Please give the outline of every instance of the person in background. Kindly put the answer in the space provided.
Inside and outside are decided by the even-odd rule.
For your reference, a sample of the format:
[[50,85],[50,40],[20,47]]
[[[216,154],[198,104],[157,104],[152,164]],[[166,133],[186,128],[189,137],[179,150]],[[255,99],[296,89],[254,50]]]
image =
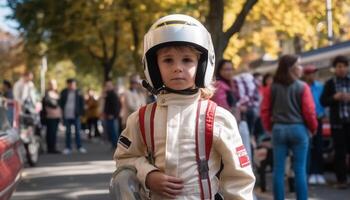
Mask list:
[[80,136],[81,126],[80,118],[84,113],[84,101],[83,97],[80,92],[77,88],[76,80],[71,78],[66,80],[67,87],[61,92],[59,102],[61,108],[63,112],[63,118],[64,124],[66,128],[66,134],[65,143],[66,147],[63,151],[63,154],[68,155],[66,154],[71,154],[72,150],[71,143],[71,126],[73,125],[75,129],[75,141],[77,149],[81,153],[86,153],[87,151],[82,145]]
[[50,153],[56,154],[57,153],[61,153],[61,152],[57,150],[56,145],[57,137],[58,125],[60,120],[62,116],[61,109],[59,106],[59,94],[57,90],[57,80],[53,79],[49,81],[49,83],[48,88],[42,101],[43,108],[41,117],[45,119],[41,120],[44,121],[47,128],[46,132],[46,136],[47,152]]
[[290,149],[293,153],[293,169],[295,177],[295,187],[297,200],[307,200],[308,194],[306,171],[307,155],[309,143],[309,131],[313,134],[316,132],[317,124],[314,101],[309,87],[306,83],[299,80],[302,73],[302,69],[299,63],[299,58],[294,55],[284,55],[279,59],[277,71],[272,84],[263,97],[261,108],[261,115],[263,124],[266,130],[272,133],[273,159],[273,194],[275,200],[284,200],[284,187],[285,161]]
[[310,87],[313,97],[314,102],[316,107],[316,112],[318,124],[317,130],[316,134],[312,137],[312,141],[310,150],[309,179],[309,184],[324,184],[326,183],[325,179],[323,175],[323,151],[322,146],[323,148],[322,131],[322,122],[325,116],[325,111],[323,107],[320,102],[320,98],[323,91],[323,84],[316,80],[316,73],[318,70],[315,65],[308,65],[303,68],[303,79]]
[[21,112],[24,112],[31,113],[35,112],[36,107],[36,103],[38,102],[35,86],[33,82],[33,73],[31,72],[25,72],[19,80],[15,82],[13,89],[13,93],[14,99],[18,102],[20,109],[21,107]]
[[139,109],[141,106],[146,105],[146,98],[145,93],[141,85],[141,80],[139,76],[140,75],[135,74],[131,76],[130,75],[129,85],[130,83],[130,88],[125,93],[125,99],[126,103],[127,113],[128,116],[132,113]]
[[349,63],[347,57],[340,55],[335,57],[332,63],[332,67],[334,68],[334,76],[326,81],[323,92],[321,96],[321,104],[325,107],[330,107],[330,119],[331,131],[334,145],[335,153],[335,171],[337,182],[335,187],[339,189],[347,189],[347,168],[346,163],[347,154],[350,153],[350,86]]
[[238,100],[238,95],[236,89],[235,91],[234,83],[232,79],[233,75],[233,70],[234,70],[232,62],[228,60],[224,59],[220,61],[219,60],[215,73],[216,79],[215,86],[216,90],[212,99],[215,102],[220,106],[228,110],[229,111],[238,119],[240,118],[240,114],[236,108],[236,104]]
[[13,125],[14,111],[14,103],[13,99],[14,99],[13,95],[12,86],[11,82],[7,80],[3,80],[2,89],[2,94],[4,98],[5,96],[7,103],[7,108],[8,106],[7,113],[7,117],[8,119],[10,124]]
[[121,104],[118,95],[116,94],[113,82],[111,80],[107,80],[105,84],[104,104],[103,113],[105,121],[105,126],[109,141],[111,142],[113,150],[116,148],[118,139],[119,137],[119,130],[120,126],[119,121],[119,116],[121,108]]
[[255,72],[254,74],[253,72],[254,81],[256,86],[257,86],[260,96],[261,97],[262,97],[260,92],[263,85],[263,75],[261,73],[257,72]]
[[87,94],[87,98],[85,102],[86,109],[87,127],[89,131],[88,136],[89,139],[93,138],[92,137],[92,133],[94,130],[94,137],[100,137],[101,135],[98,129],[98,120],[100,115],[99,110],[99,104],[98,100],[95,95],[95,93],[92,89],[88,89]]
[[13,95],[12,86],[11,82],[7,80],[3,80],[2,87],[2,94],[5,98],[9,99],[13,99],[14,98]]
[[261,135],[263,132],[260,118],[259,114],[259,109],[261,101],[261,97],[259,91],[259,87],[258,83],[261,81],[257,81],[252,74],[247,72],[244,72],[239,74],[234,77],[234,84],[237,88],[239,100],[238,98],[238,104],[241,108],[241,113],[242,119],[247,122],[248,128],[250,134],[256,136]]
[[236,83],[232,80],[234,68],[233,67],[233,63],[228,60],[224,59],[220,61],[219,60],[215,73],[216,80],[215,85],[216,91],[211,99],[215,102],[220,106],[231,112],[236,118],[242,139],[244,145],[250,158],[252,159],[252,152],[250,142],[250,135],[247,124],[245,119],[241,120],[241,110],[245,111],[245,108],[237,104],[239,97],[237,89],[234,84]]
[[262,97],[263,97],[266,92],[271,85],[273,81],[273,77],[272,74],[268,73],[267,73],[263,75],[262,84],[262,86],[260,88],[260,93]]

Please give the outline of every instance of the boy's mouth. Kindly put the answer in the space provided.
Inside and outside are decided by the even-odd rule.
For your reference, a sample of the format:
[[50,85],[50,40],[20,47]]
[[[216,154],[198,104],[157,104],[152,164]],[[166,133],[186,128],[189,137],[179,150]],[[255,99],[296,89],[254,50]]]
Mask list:
[[178,81],[187,80],[184,78],[176,77],[178,78],[173,78],[170,80],[174,81]]
[[187,80],[185,78],[172,78],[171,81],[176,81]]

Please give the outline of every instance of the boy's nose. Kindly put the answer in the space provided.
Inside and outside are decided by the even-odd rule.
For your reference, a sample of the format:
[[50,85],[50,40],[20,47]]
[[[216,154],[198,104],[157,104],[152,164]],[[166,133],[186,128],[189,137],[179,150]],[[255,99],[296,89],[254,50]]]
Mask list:
[[178,63],[176,63],[174,67],[174,72],[182,72],[183,68],[182,64]]

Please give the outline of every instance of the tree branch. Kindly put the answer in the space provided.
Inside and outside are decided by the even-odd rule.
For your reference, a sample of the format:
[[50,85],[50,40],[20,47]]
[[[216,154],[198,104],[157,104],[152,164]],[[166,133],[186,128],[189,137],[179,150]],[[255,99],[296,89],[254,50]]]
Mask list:
[[227,40],[233,35],[238,32],[239,32],[244,23],[245,19],[249,12],[258,1],[259,0],[247,0],[244,5],[242,9],[238,15],[235,21],[230,27],[224,34],[224,39]]
[[103,57],[99,56],[95,53],[93,51],[90,47],[87,47],[87,49],[90,55],[94,58],[103,63],[104,61]]
[[223,22],[224,12],[224,4],[223,0],[209,0],[209,12],[206,18],[206,22],[209,30],[211,33],[222,33]]

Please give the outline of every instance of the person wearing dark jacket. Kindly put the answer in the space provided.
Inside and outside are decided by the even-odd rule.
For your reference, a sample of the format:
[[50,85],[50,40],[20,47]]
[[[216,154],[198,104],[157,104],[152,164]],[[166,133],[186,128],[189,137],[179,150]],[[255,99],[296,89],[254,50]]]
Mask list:
[[323,92],[321,96],[321,104],[325,107],[330,107],[330,121],[332,136],[334,144],[335,154],[335,172],[337,180],[336,188],[343,189],[347,188],[347,180],[346,157],[347,153],[350,153],[350,85],[349,64],[348,59],[344,56],[336,56],[332,63],[332,67],[334,68],[335,76],[329,79],[325,84]]
[[119,137],[119,117],[121,104],[116,92],[115,93],[113,82],[109,80],[109,81],[106,82],[105,87],[105,99],[104,104],[103,113],[105,120],[105,125],[107,134],[110,141],[112,145],[112,148],[115,148],[117,146],[117,142]]
[[63,112],[63,118],[64,124],[66,128],[66,134],[65,143],[66,147],[63,152],[63,154],[70,154],[72,149],[71,146],[71,126],[73,125],[75,128],[75,140],[77,149],[81,153],[87,153],[86,149],[82,147],[80,136],[81,125],[80,122],[80,116],[82,116],[84,112],[84,100],[80,92],[77,88],[75,79],[67,79],[66,84],[67,82],[67,87],[61,92],[59,102],[61,108]]
[[45,95],[42,101],[43,108],[42,111],[42,116],[41,114],[42,121],[44,121],[47,128],[46,133],[47,152],[50,153],[59,153],[61,152],[56,149],[56,144],[58,125],[62,115],[58,100],[59,100],[59,95],[57,91],[57,82],[55,79],[51,79],[53,80],[50,80],[48,89],[45,93]]

